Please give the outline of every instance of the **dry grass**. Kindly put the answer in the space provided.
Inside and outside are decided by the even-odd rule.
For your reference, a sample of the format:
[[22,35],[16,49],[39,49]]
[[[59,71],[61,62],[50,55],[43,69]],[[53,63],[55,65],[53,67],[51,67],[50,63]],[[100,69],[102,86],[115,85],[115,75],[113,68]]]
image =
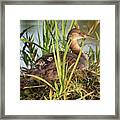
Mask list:
[[[100,63],[99,65],[100,57],[100,51],[99,46],[96,46],[96,52],[95,54],[91,47],[88,54],[89,57],[88,64],[89,67],[83,70],[81,70],[77,68],[77,64],[80,58],[81,54],[80,52],[75,63],[71,68],[72,69],[68,71],[69,68],[66,69],[66,63],[64,62],[69,48],[65,40],[67,36],[68,31],[71,30],[72,27],[77,25],[77,22],[73,21],[71,21],[71,23],[68,29],[66,28],[68,21],[43,21],[43,45],[42,47],[40,36],[40,32],[38,32],[38,43],[34,43],[34,37],[33,33],[29,36],[27,33],[27,28],[25,32],[25,33],[22,34],[21,38],[20,38],[23,43],[24,44],[22,49],[21,50],[21,58],[24,62],[26,64],[26,68],[21,67],[20,84],[20,99],[23,100],[100,100]],[[57,79],[48,81],[44,79],[42,75],[38,74],[33,75],[29,73],[31,69],[34,69],[35,62],[37,57],[39,56],[38,49],[42,50],[42,55],[47,54],[48,54],[53,51],[55,63],[57,71],[58,78]],[[99,35],[99,21],[95,21],[94,23],[92,20],[92,25],[88,26],[88,33],[93,36],[99,41],[100,40]],[[64,51],[64,54],[63,61],[61,61],[59,54],[60,51]],[[59,28],[58,23],[61,23],[62,30],[62,34]],[[66,71],[67,69],[67,75],[66,73],[65,69]]]

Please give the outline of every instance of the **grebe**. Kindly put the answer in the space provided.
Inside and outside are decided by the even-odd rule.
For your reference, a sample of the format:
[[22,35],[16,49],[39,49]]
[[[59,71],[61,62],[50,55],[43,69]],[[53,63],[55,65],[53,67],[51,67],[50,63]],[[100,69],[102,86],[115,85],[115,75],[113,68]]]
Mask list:
[[[45,55],[38,59],[35,64],[35,69],[29,74],[37,75],[43,78],[48,81],[57,79],[58,78],[57,75],[56,64],[55,66],[54,56],[52,52],[51,54]],[[82,32],[81,32],[79,28],[74,28],[68,33],[67,40],[71,40],[70,48],[72,51],[73,52],[68,52],[66,58],[66,62],[67,60],[68,66],[69,66],[76,62],[78,55],[80,51],[80,47],[78,43],[78,39],[79,40],[83,38],[87,38],[87,34],[86,34]],[[82,52],[80,59],[77,65],[77,69],[83,70],[84,69],[87,67],[87,60],[86,55]],[[62,61],[64,53],[63,51],[60,51],[60,57]]]

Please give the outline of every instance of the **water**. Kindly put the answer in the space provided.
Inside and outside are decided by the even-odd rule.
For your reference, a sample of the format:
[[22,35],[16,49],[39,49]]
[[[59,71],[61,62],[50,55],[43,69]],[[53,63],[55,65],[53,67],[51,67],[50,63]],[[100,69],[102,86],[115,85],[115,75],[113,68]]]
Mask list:
[[[33,25],[35,25],[28,30],[29,34],[34,34],[35,41],[33,42],[38,43],[38,37],[37,39],[38,35],[38,31],[39,31],[41,35],[40,34],[41,43],[43,44],[42,29],[42,21],[38,20],[21,20],[20,28],[20,32],[21,32],[25,29]],[[95,53],[96,51],[96,45],[99,46],[99,41],[98,41],[94,39],[86,39],[84,48],[83,49],[84,52],[88,53],[91,46],[91,48],[92,48]],[[84,21],[78,21],[78,23],[80,27],[81,31],[87,32],[88,29],[86,24],[90,24],[90,21],[86,20],[88,21],[82,20]],[[23,61],[21,60],[20,59],[20,64],[22,67],[26,67]],[[24,44],[23,44],[21,40],[20,44],[21,48],[22,48]],[[68,29],[71,22],[70,20],[68,23],[67,29]],[[42,53],[40,49],[39,52],[39,56],[42,56]],[[62,26],[59,26],[60,30],[62,31],[60,27]],[[91,21],[92,24],[94,21]]]

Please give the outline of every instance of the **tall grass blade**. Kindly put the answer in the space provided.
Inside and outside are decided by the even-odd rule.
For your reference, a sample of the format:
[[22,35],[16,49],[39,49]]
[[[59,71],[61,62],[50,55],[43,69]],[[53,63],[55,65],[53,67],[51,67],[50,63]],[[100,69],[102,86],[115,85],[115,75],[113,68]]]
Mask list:
[[66,58],[68,52],[71,42],[71,40],[69,40],[66,45],[66,48],[64,53],[63,58],[62,71],[62,80],[65,80],[65,70]]
[[38,28],[37,32],[38,36],[38,43],[41,47],[42,45],[40,35],[39,25],[40,27],[40,21],[38,21]]
[[57,97],[58,99],[59,95],[59,88],[56,82],[56,80],[54,83],[56,91],[56,93],[55,97]]
[[66,89],[65,88],[64,93],[67,88],[71,80],[73,74],[76,68],[81,56],[83,47],[84,46],[84,42],[83,42],[79,53],[77,59],[73,68],[70,74],[69,78],[67,82]]
[[60,83],[61,87],[60,85],[60,94],[63,90],[63,82],[61,78],[62,74],[61,73],[61,62],[59,50],[59,45],[58,41],[59,35],[57,22],[55,20],[55,24],[56,32],[55,30],[56,43],[56,47],[57,61],[58,72],[58,76]]
[[75,21],[76,20],[72,20],[72,21],[68,30],[68,34],[74,25]]
[[27,39],[23,38],[20,38],[20,40],[26,43],[30,43],[35,45],[45,51],[48,52],[48,51],[36,43],[32,42]]
[[89,35],[94,33],[97,27],[100,23],[99,19],[98,21],[95,22],[95,25],[94,23],[90,29],[89,29],[88,33]]
[[24,33],[28,31],[28,29],[32,28],[34,25],[31,26],[23,30],[20,34],[20,39],[24,34]]
[[52,90],[50,88],[49,97],[51,101],[52,99]]

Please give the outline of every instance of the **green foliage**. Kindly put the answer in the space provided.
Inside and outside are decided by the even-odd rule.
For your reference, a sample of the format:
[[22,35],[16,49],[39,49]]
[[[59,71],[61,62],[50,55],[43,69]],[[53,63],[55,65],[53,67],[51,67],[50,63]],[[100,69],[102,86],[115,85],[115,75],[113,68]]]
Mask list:
[[34,38],[33,34],[28,36],[27,31],[26,34],[26,38],[20,38],[22,42],[23,40],[24,44],[24,45],[21,51],[21,57],[25,63],[28,68],[30,65],[31,69],[35,61],[35,58],[37,54],[37,48],[35,48],[35,44],[33,43],[34,39]]
[[[49,100],[58,99],[56,100],[67,99],[72,98],[75,94],[75,98],[85,99],[86,96],[89,96],[95,92],[91,91],[90,93],[88,92],[81,92],[86,90],[82,89],[83,85],[82,80],[87,80],[88,78],[95,79],[94,81],[99,81],[99,72],[98,68],[94,69],[95,67],[99,67],[95,64],[98,63],[99,65],[100,57],[100,47],[96,45],[96,51],[95,51],[90,47],[88,54],[89,57],[88,62],[89,66],[87,71],[83,71],[86,73],[81,73],[77,72],[76,67],[78,63],[81,56],[82,50],[84,46],[84,42],[83,41],[82,46],[77,59],[75,63],[68,67],[68,64],[66,60],[66,57],[69,50],[70,45],[70,41],[67,41],[67,35],[69,31],[74,27],[72,26],[78,27],[78,21],[73,20],[69,22],[68,20],[61,20],[63,21],[57,20],[44,20],[46,21],[42,21],[42,33],[38,28],[37,35],[37,42],[35,39],[35,35],[28,32],[27,29],[23,30],[22,35],[20,39],[23,44],[23,46],[21,50],[21,57],[25,64],[26,64],[27,68],[34,68],[35,61],[37,60],[40,55],[39,52],[40,50],[42,55],[53,53],[59,81],[56,81],[56,80],[52,83],[50,83],[41,77],[39,76],[27,74],[26,75],[33,78],[38,81],[42,81],[45,85],[50,86],[46,89],[49,94],[44,95],[43,99]],[[88,30],[88,34],[90,35],[94,35],[94,37],[98,42],[100,40],[98,30],[99,25],[99,21],[92,22],[92,25],[89,26],[91,26]],[[64,51],[63,59],[60,58],[60,51]],[[91,76],[82,77],[83,74],[89,74],[87,73],[91,74]],[[40,25],[39,21],[38,23],[38,27]],[[76,73],[76,78],[74,73]],[[95,73],[94,77],[93,78],[93,73],[94,75]],[[73,92],[74,90],[74,94],[73,96]],[[28,28],[31,29],[31,27]],[[42,35],[42,40],[41,38]],[[95,66],[93,67],[90,66]]]

